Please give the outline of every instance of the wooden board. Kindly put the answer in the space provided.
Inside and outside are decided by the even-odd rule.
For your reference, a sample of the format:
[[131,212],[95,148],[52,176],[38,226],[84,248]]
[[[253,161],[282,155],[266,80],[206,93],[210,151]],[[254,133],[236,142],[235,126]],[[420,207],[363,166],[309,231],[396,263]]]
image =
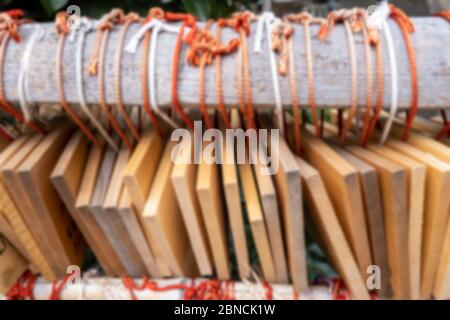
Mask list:
[[[4,183],[3,174],[0,178],[0,209],[7,219],[21,243],[26,251],[26,255],[33,264],[43,276],[46,280],[51,281],[55,279],[55,275],[42,251],[39,247],[37,241],[35,241],[26,223],[9,193],[9,191],[5,188]],[[11,143],[0,155],[0,168],[13,156],[17,153],[17,151],[32,137],[25,135]]]
[[386,238],[386,234],[384,224],[384,216],[378,174],[375,168],[341,148],[333,146],[333,149],[354,168],[357,170],[363,198],[366,219],[369,233],[372,256],[372,260],[374,264],[380,267],[381,275],[381,288],[377,292],[379,297],[384,298],[390,297],[390,272],[389,268]]
[[383,200],[384,215],[385,227],[387,239],[389,262],[391,273],[391,286],[394,299],[410,299],[408,240],[408,208],[407,197],[408,187],[406,171],[400,166],[374,153],[360,147],[354,146],[345,148],[350,152],[356,156],[367,162],[377,169],[379,175]]
[[[50,278],[61,275],[56,258],[52,252],[50,244],[48,240],[40,230],[39,225],[34,208],[31,204],[27,195],[24,191],[16,174],[16,170],[24,160],[36,147],[41,141],[43,137],[40,135],[35,135],[30,137],[12,154],[10,158],[3,162],[1,166],[1,170],[3,185],[8,194],[5,193],[5,205],[9,207],[3,210],[19,236],[23,235],[22,242],[25,246],[29,244],[31,250],[29,253],[32,258],[35,265],[41,269],[49,267],[51,271],[47,270],[46,273]],[[31,256],[35,253],[35,257]]]
[[62,200],[65,204],[81,232],[103,268],[108,276],[116,276],[115,272],[109,260],[107,252],[104,248],[104,237],[100,237],[98,233],[91,231],[89,218],[85,215],[75,208],[75,202],[82,180],[84,171],[88,157],[89,145],[87,139],[81,131],[77,131],[71,138],[67,144],[51,174],[51,179],[54,186]]
[[441,280],[436,280],[439,278],[440,258],[444,251],[442,250],[445,242],[445,232],[448,215],[450,200],[447,195],[450,185],[449,167],[448,162],[439,160],[431,154],[423,151],[409,144],[396,140],[388,140],[387,146],[397,151],[407,155],[425,164],[427,168],[426,179],[426,189],[422,247],[421,270],[421,299],[429,298],[434,287],[436,287],[438,296],[439,287],[445,283]]
[[85,168],[84,167],[83,176],[76,200],[75,205],[76,208],[84,218],[91,233],[96,235],[96,237],[102,245],[102,249],[107,257],[115,274],[121,276],[127,275],[126,270],[116,251],[113,247],[106,233],[99,222],[98,222],[90,208],[91,201],[95,192],[99,174],[103,162],[104,148],[92,145],[90,149]]
[[[55,255],[61,275],[65,275],[67,267],[71,265],[81,266],[83,262],[85,245],[84,240],[77,227],[52,185],[50,175],[72,131],[72,127],[66,123],[62,125],[47,135],[17,169],[17,174],[23,189],[27,194],[34,209],[42,232],[51,244],[52,251]],[[37,229],[37,225],[32,227]]]
[[143,227],[139,218],[136,210],[132,205],[127,189],[123,188],[120,200],[118,207],[121,217],[124,222],[130,236],[146,268],[147,272],[151,277],[155,278],[159,278],[160,276],[159,270],[156,261],[145,236],[145,234],[143,231]]
[[265,281],[274,283],[277,278],[274,260],[272,253],[266,224],[258,194],[256,184],[252,170],[252,167],[248,164],[239,164],[239,170],[241,178],[242,190],[243,190],[247,214],[254,241],[258,255],[259,261],[261,266]]
[[329,197],[319,172],[302,159],[297,158],[300,169],[304,194],[306,198],[306,205],[320,231],[326,245],[327,251],[330,255],[333,263],[346,284],[353,299],[369,299],[368,292],[358,266],[350,248]]
[[[250,274],[250,267],[248,247],[245,230],[244,221],[238,175],[234,147],[225,143],[221,167],[222,173],[222,181],[231,232],[237,264],[240,279],[247,279]],[[228,153],[230,159],[229,161],[225,158]]]
[[209,241],[216,272],[219,279],[226,280],[230,278],[230,264],[228,252],[228,242],[225,223],[226,219],[224,209],[224,204],[222,194],[221,185],[219,182],[219,167],[215,164],[206,164],[204,162],[198,165],[198,169],[196,183],[195,187]]
[[392,161],[405,168],[407,173],[408,185],[408,247],[409,263],[410,281],[411,299],[417,300],[420,299],[421,258],[422,246],[422,238],[423,234],[422,229],[424,218],[425,192],[426,172],[426,167],[423,163],[419,162],[408,156],[402,154],[387,147],[373,144],[369,144],[367,148],[383,157]]
[[183,143],[183,147],[179,149],[178,153],[176,156],[178,160],[174,165],[171,176],[172,183],[175,193],[184,221],[186,228],[194,253],[198,269],[201,275],[212,275],[214,271],[211,248],[206,228],[206,224],[204,220],[198,197],[196,191],[196,184],[198,169],[198,165],[191,163],[183,163],[179,157],[183,157],[183,152],[190,152],[192,156],[193,145],[190,143]]
[[129,276],[136,277],[140,277],[147,274],[147,270],[131,237],[123,220],[118,208],[123,188],[123,173],[127,164],[130,154],[129,149],[122,149],[118,153],[104,199],[101,210],[96,208],[96,214],[103,222],[111,232],[112,237],[110,238],[113,246],[117,251],[123,262]]
[[123,180],[131,199],[133,205],[136,209],[145,233],[147,241],[151,249],[158,266],[159,272],[162,276],[171,276],[172,274],[163,257],[163,250],[158,241],[152,233],[143,219],[143,212],[145,205],[161,156],[164,144],[163,138],[159,136],[156,130],[148,130],[143,136],[141,140],[137,145],[126,167]]
[[278,199],[282,216],[283,228],[285,239],[288,259],[289,271],[295,287],[298,293],[308,288],[305,244],[304,235],[303,204],[301,191],[301,184],[299,168],[295,158],[293,154],[284,141],[280,139],[279,151],[273,145],[271,148],[272,161],[279,162],[279,169],[274,178],[276,191],[279,198]]
[[144,209],[143,216],[146,224],[150,229],[152,233],[159,242],[163,250],[162,252],[167,265],[175,276],[183,276],[188,277],[195,276],[197,273],[195,260],[180,210],[177,201],[174,201],[175,193],[170,178],[173,165],[171,158],[171,154],[175,143],[170,140],[166,146],[162,157]]
[[283,242],[283,238],[279,208],[277,196],[272,176],[263,174],[263,169],[268,169],[266,164],[265,164],[260,161],[256,161],[254,168],[254,172],[259,196],[264,216],[266,223],[270,246],[275,266],[277,283],[288,283],[288,274],[285,250]]
[[310,164],[316,168],[320,173],[345,234],[354,254],[362,276],[365,277],[368,266],[372,265],[369,237],[365,216],[361,189],[357,170],[339,155],[328,145],[323,141],[315,137],[307,131],[304,131],[302,140],[306,158]]
[[1,211],[0,212],[0,232],[17,251],[28,261],[32,261],[25,247],[22,243],[19,236],[16,233],[13,227],[8,220],[5,214]]
[[15,247],[11,245],[9,241],[0,233],[0,294],[5,294],[10,288],[28,268],[28,263],[26,259],[17,251]]

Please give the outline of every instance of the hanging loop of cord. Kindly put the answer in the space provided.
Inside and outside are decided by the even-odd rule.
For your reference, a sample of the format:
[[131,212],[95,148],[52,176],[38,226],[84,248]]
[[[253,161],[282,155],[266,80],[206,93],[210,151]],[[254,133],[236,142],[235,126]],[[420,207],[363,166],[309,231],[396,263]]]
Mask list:
[[22,11],[18,10],[12,10],[0,13],[0,109],[12,116],[18,121],[25,124],[38,133],[45,133],[45,131],[37,124],[31,121],[27,121],[22,113],[15,109],[6,99],[4,87],[4,65],[7,45],[11,37],[15,42],[19,42],[22,38],[19,32],[19,26],[27,21],[21,19],[23,15]]
[[[228,43],[223,44],[215,37],[211,33],[210,28],[213,21],[209,21],[203,29],[197,28],[195,32],[188,43],[188,48],[186,56],[187,62],[191,65],[199,67],[199,99],[200,109],[204,120],[208,128],[213,128],[213,123],[209,116],[206,104],[205,89],[205,68],[213,63],[214,57],[229,54],[236,51],[240,43],[239,39],[231,39]],[[223,100],[222,103],[222,113],[227,111],[224,111]]]
[[[444,128],[436,135],[436,139],[438,140],[442,140],[445,136],[447,136],[450,131],[450,122],[445,121],[446,119],[446,115],[445,111],[442,111],[442,114],[444,118]],[[450,11],[444,11],[442,12],[440,12],[433,15],[444,19],[448,22],[450,23]]]
[[117,144],[94,114],[89,107],[86,102],[85,95],[83,77],[83,55],[85,44],[85,38],[87,33],[93,31],[94,27],[92,21],[84,17],[80,19],[80,25],[78,30],[72,30],[68,41],[73,41],[76,39],[74,37],[77,33],[78,37],[76,51],[76,75],[77,91],[79,103],[81,109],[92,124],[97,130],[102,137],[103,137],[110,147],[117,151],[119,150]]
[[97,146],[101,146],[101,144],[91,131],[85,124],[80,117],[76,114],[67,101],[64,90],[63,67],[63,54],[64,46],[66,38],[70,31],[68,25],[68,14],[65,12],[59,12],[56,16],[55,20],[55,24],[56,30],[59,35],[59,38],[56,55],[56,61],[55,66],[57,91],[59,96],[62,107],[72,120],[91,141]]
[[[141,82],[143,101],[143,106],[153,126],[159,135],[159,136],[163,136],[163,132],[159,123],[156,115],[153,111],[150,102],[148,84],[148,66],[149,62],[148,60],[149,52],[151,37],[151,30],[147,30],[144,34],[142,49],[141,68]],[[162,19],[164,16],[164,11],[159,8],[151,8],[144,22],[144,25],[148,23],[153,19]]]
[[296,75],[296,69],[293,46],[293,40],[294,28],[287,18],[285,21],[277,23],[272,30],[272,50],[279,53],[279,59],[278,72],[283,76],[288,75],[291,94],[291,99],[294,122],[293,126],[294,132],[294,150],[296,154],[300,156],[301,152],[301,134],[299,102],[298,89]]
[[272,83],[275,100],[275,104],[277,117],[278,121],[278,126],[282,135],[286,134],[284,126],[284,114],[279,82],[276,58],[275,53],[273,49],[273,38],[272,33],[275,28],[279,28],[280,20],[276,18],[272,12],[265,12],[259,17],[257,26],[257,30],[255,35],[255,39],[254,52],[260,53],[264,36],[263,28],[266,28],[267,39],[268,45],[270,65],[272,78]]
[[256,128],[255,118],[254,120],[253,101],[249,61],[248,52],[248,47],[247,38],[250,33],[250,29],[251,21],[255,20],[255,16],[252,12],[246,11],[244,12],[236,13],[229,19],[227,19],[227,26],[235,30],[240,36],[240,44],[238,52],[237,71],[237,91],[240,110],[245,120],[247,128]]
[[[369,25],[383,31],[386,41],[389,59],[391,78],[391,96],[389,117],[385,125],[381,136],[380,143],[384,144],[388,137],[393,124],[398,107],[398,67],[397,65],[395,48],[391,31],[387,20],[391,12],[387,2],[382,2],[378,7],[378,9],[369,17]],[[376,125],[373,122],[373,127]]]
[[353,120],[357,114],[358,110],[358,94],[357,71],[356,51],[352,27],[350,20],[354,21],[355,11],[343,9],[342,10],[334,11],[329,14],[327,20],[327,24],[322,25],[318,35],[319,39],[324,40],[328,35],[331,30],[335,27],[336,23],[343,23],[346,31],[350,62],[351,76],[351,96],[350,109],[345,122],[342,127],[339,138],[341,143],[344,142],[348,132],[353,123]]
[[26,85],[27,79],[27,72],[30,67],[31,54],[33,50],[34,46],[37,41],[41,41],[44,35],[44,29],[40,26],[36,26],[27,44],[23,54],[19,71],[18,84],[17,88],[19,99],[19,103],[23,114],[25,118],[25,121],[29,122],[33,121],[33,113],[29,102],[27,99],[27,89]]
[[418,77],[417,65],[414,47],[412,42],[411,33],[415,32],[414,26],[408,16],[400,9],[393,5],[390,5],[391,18],[397,23],[402,33],[406,47],[408,55],[410,69],[411,85],[411,94],[412,96],[411,105],[406,121],[405,128],[403,132],[402,138],[405,142],[408,140],[410,131],[411,131],[413,125],[414,119],[418,111],[419,94]]
[[105,75],[104,64],[106,53],[106,49],[110,31],[114,28],[115,25],[122,25],[125,21],[125,17],[121,9],[113,9],[101,19],[97,27],[94,41],[94,45],[88,71],[90,75],[98,76],[99,96],[99,103],[103,113],[107,115],[108,121],[111,126],[128,149],[132,149],[133,145],[121,127],[109,106],[106,104],[105,89],[105,81],[104,77]]
[[136,141],[140,141],[140,136],[139,131],[133,123],[125,108],[122,97],[121,78],[121,70],[122,52],[124,45],[126,35],[130,25],[139,22],[140,18],[138,14],[134,13],[129,13],[124,19],[124,23],[120,32],[116,50],[116,54],[114,64],[114,82],[116,98],[116,102],[118,110],[124,121],[129,130]]
[[304,38],[306,57],[307,78],[308,86],[308,96],[311,115],[315,129],[317,138],[321,136],[318,112],[317,111],[315,88],[314,73],[314,65],[312,52],[312,48],[310,26],[314,24],[318,24],[322,27],[326,24],[326,20],[319,18],[315,18],[306,12],[303,12],[299,14],[290,15],[286,18],[292,23],[298,23],[302,24],[304,31]]

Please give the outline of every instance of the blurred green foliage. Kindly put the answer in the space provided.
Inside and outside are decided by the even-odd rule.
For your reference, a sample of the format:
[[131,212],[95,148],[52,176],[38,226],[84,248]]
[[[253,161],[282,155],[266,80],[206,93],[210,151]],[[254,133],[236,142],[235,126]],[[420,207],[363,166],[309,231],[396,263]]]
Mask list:
[[76,1],[62,0],[0,0],[0,10],[5,10],[15,8],[21,8],[25,10],[27,17],[31,18],[38,21],[44,21],[53,19],[55,13],[66,8],[70,5],[79,5],[82,15],[98,18],[113,8],[122,8],[125,12],[133,11],[145,16],[150,7],[161,7],[165,10],[179,12],[188,12],[193,14],[203,21],[210,18],[226,17],[235,11],[241,9],[256,9],[262,1],[260,0],[99,0],[95,1],[89,0],[80,0]]

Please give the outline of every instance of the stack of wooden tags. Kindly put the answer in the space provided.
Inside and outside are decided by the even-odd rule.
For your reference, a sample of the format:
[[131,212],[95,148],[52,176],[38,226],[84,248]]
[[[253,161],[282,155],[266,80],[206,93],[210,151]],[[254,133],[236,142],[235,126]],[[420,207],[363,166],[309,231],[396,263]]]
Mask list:
[[[0,140],[0,291],[7,289],[27,267],[50,280],[64,277],[73,265],[82,267],[88,247],[107,275],[157,278],[178,277],[210,277],[226,280],[248,279],[255,276],[269,283],[291,283],[299,297],[308,287],[308,279],[305,228],[309,230],[326,255],[329,262],[343,280],[352,299],[370,299],[369,291],[374,291],[382,299],[450,299],[450,197],[445,196],[450,188],[450,139],[439,142],[433,139],[441,124],[420,118],[415,125],[422,131],[412,133],[408,143],[398,139],[403,129],[398,123],[394,126],[391,138],[384,146],[374,142],[363,148],[356,143],[357,139],[350,133],[345,145],[337,143],[335,126],[326,123],[324,136],[319,139],[307,125],[302,131],[302,155],[292,153],[290,144],[282,139],[275,146],[268,130],[268,139],[258,141],[267,147],[266,161],[256,161],[228,139],[214,139],[224,143],[198,142],[194,139],[171,139],[171,134],[161,135],[150,127],[144,130],[140,141],[130,150],[124,147],[119,150],[92,145],[81,132],[64,122],[46,135],[29,134],[9,143]],[[270,129],[274,126],[268,116],[259,116],[259,129]],[[292,126],[287,122],[288,142],[294,142],[291,138]],[[239,127],[239,118],[233,118],[234,127]],[[204,159],[205,152],[211,155],[210,160]]]

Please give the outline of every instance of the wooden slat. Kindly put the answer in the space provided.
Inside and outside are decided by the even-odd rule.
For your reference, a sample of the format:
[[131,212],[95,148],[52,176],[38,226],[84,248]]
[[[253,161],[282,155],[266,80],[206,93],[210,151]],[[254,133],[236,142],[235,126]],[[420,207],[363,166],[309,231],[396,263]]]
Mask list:
[[84,218],[91,233],[96,235],[97,240],[101,243],[106,256],[108,257],[111,267],[117,275],[122,276],[127,274],[126,270],[116,251],[112,245],[107,233],[98,221],[90,208],[91,201],[95,192],[99,174],[102,166],[103,161],[104,149],[93,145],[90,149],[85,168],[83,172],[83,177],[76,200],[75,206],[76,208]]
[[180,210],[177,201],[174,201],[175,195],[170,178],[171,172],[173,165],[171,155],[175,143],[170,140],[166,146],[150,191],[144,210],[143,215],[145,222],[161,245],[164,258],[172,273],[176,276],[186,276],[188,277],[197,275],[195,260]]
[[[231,232],[237,263],[240,278],[245,279],[249,277],[250,273],[250,267],[248,245],[246,237],[240,192],[235,153],[234,147],[225,143],[224,147],[225,151],[222,155],[223,163],[221,166],[222,174],[222,180]],[[230,160],[225,158],[228,153]]]
[[161,277],[156,261],[145,236],[141,222],[139,218],[136,210],[133,206],[127,190],[123,188],[118,208],[129,234],[144,264],[149,275],[154,278],[158,278]]
[[1,248],[0,253],[0,294],[5,294],[16,281],[17,281],[24,271],[26,271],[28,267],[28,263],[24,257],[17,251],[15,247],[10,244],[8,240],[0,235],[0,244]]
[[18,236],[4,213],[0,210],[0,234],[3,235],[26,260],[31,261],[31,260],[25,247],[22,243],[19,236]]
[[353,167],[357,170],[363,197],[366,220],[368,225],[368,230],[370,237],[370,241],[373,263],[380,267],[381,275],[381,288],[377,292],[381,298],[388,298],[390,295],[390,272],[389,268],[386,238],[386,234],[384,224],[384,216],[378,175],[375,168],[341,148],[337,147],[332,148]]
[[395,151],[384,146],[374,144],[367,146],[370,150],[398,164],[406,169],[408,181],[408,249],[409,261],[410,281],[411,299],[417,300],[420,299],[421,258],[422,246],[422,228],[424,220],[425,187],[426,175],[426,166],[412,158]]
[[[12,197],[9,191],[13,191],[12,195],[16,195],[20,191],[15,188],[9,190],[4,186],[8,185],[11,187],[3,174],[4,166],[10,158],[16,155],[18,150],[24,150],[23,146],[32,138],[29,136],[24,136],[13,142],[0,156],[0,163],[2,174],[0,186],[0,201],[3,213],[5,214],[26,250],[32,262],[39,270],[46,280],[52,281],[56,278],[56,274],[52,269],[46,256],[44,256],[44,252],[40,247],[30,231],[24,218],[15,203],[17,199]],[[38,243],[42,246],[42,242]]]
[[211,249],[216,272],[219,279],[225,280],[230,278],[230,264],[228,252],[228,241],[226,231],[224,205],[222,194],[221,185],[219,182],[219,167],[215,164],[206,164],[204,162],[198,165],[198,169],[196,183],[196,190],[197,194]]
[[304,131],[302,140],[305,151],[305,155],[309,163],[317,169],[320,173],[342,226],[347,239],[351,247],[357,261],[361,274],[365,277],[368,266],[372,265],[371,253],[369,241],[369,236],[366,223],[361,189],[357,170],[352,166],[323,141],[315,137],[307,131]]
[[50,133],[49,133],[17,169],[17,174],[24,190],[26,191],[33,207],[34,207],[43,232],[51,243],[51,247],[57,259],[59,269],[61,270],[62,274],[66,274],[66,268],[70,265],[76,265],[81,266],[84,258],[85,243],[76,225],[52,185],[50,179],[50,175],[68,139],[72,129],[70,125],[64,124]]
[[277,278],[276,275],[275,264],[270,245],[267,227],[267,222],[264,217],[253,173],[252,168],[249,164],[239,164],[239,170],[241,178],[241,183],[244,196],[247,213],[248,218],[254,241],[258,255],[260,264],[264,275],[264,279],[269,282],[275,282]]
[[286,257],[281,226],[281,221],[277,196],[272,176],[263,174],[263,169],[268,169],[267,165],[257,160],[254,166],[254,171],[258,192],[260,198],[261,204],[267,227],[267,230],[269,238],[270,246],[275,266],[277,283],[288,283],[288,273],[286,261]]
[[17,169],[22,163],[33,151],[44,138],[40,135],[34,135],[9,159],[2,165],[1,170],[4,186],[8,191],[11,200],[15,205],[21,216],[25,224],[23,227],[26,227],[35,241],[38,241],[38,245],[50,266],[54,274],[58,276],[62,276],[63,272],[61,269],[56,256],[51,248],[51,244],[45,233],[42,229],[37,215],[36,208],[32,205],[31,200],[25,191],[16,172]]
[[75,203],[88,157],[89,145],[87,140],[83,133],[79,131],[72,136],[52,172],[51,177],[52,182],[59,195],[64,202],[70,213],[90,247],[98,259],[102,267],[109,276],[115,276],[115,272],[109,260],[107,253],[104,249],[103,238],[99,237],[97,233],[92,233],[89,225],[90,221],[87,217],[75,208]]
[[297,157],[297,159],[300,169],[304,194],[306,198],[305,201],[307,207],[313,216],[313,220],[318,227],[320,234],[323,238],[332,261],[345,282],[353,299],[369,299],[368,292],[364,280],[359,271],[359,268],[353,255],[350,248],[329,197],[319,172],[305,161]]
[[448,162],[439,160],[431,154],[423,151],[415,147],[397,140],[389,140],[386,145],[425,164],[427,168],[426,189],[422,247],[421,272],[421,298],[429,298],[434,287],[437,289],[435,294],[439,295],[439,289],[444,283],[442,279],[438,280],[440,274],[440,260],[444,251],[442,250],[445,242],[445,231],[450,203],[447,193],[450,187],[450,174]]
[[301,184],[299,168],[295,158],[293,154],[284,141],[280,139],[279,151],[272,145],[272,161],[279,163],[279,169],[274,178],[276,190],[281,211],[288,258],[288,262],[290,274],[297,292],[300,292],[307,289],[308,285],[306,263],[306,256],[304,234],[303,207],[302,195],[299,191],[301,188]]
[[137,145],[126,167],[123,180],[128,191],[133,205],[136,209],[138,213],[138,217],[141,221],[146,237],[158,266],[161,276],[171,276],[172,274],[163,257],[163,250],[158,240],[153,234],[143,219],[143,212],[148,195],[154,179],[161,156],[164,145],[163,138],[159,136],[156,130],[147,130],[141,140]]
[[394,299],[410,299],[409,266],[408,243],[408,208],[407,197],[408,187],[406,171],[398,165],[374,153],[360,147],[355,146],[351,146],[346,148],[351,153],[367,162],[376,168],[379,174],[383,200],[384,215],[385,227],[387,238],[389,261],[391,272],[391,285]]
[[101,211],[101,219],[107,224],[111,231],[113,236],[111,238],[113,246],[118,252],[130,276],[137,277],[148,274],[146,268],[132,239],[129,234],[118,208],[123,188],[123,173],[127,164],[130,154],[130,150],[126,149],[122,149],[118,153],[105,196]]
[[[194,253],[198,269],[201,275],[212,275],[214,271],[211,248],[206,228],[207,223],[204,219],[196,191],[196,185],[198,170],[198,165],[192,163],[180,161],[187,151],[192,155],[193,149],[192,143],[188,143],[182,142],[182,146],[178,151],[176,161],[173,168],[171,176],[172,183],[176,196],[184,221],[186,228]],[[207,214],[211,214],[209,211]]]

